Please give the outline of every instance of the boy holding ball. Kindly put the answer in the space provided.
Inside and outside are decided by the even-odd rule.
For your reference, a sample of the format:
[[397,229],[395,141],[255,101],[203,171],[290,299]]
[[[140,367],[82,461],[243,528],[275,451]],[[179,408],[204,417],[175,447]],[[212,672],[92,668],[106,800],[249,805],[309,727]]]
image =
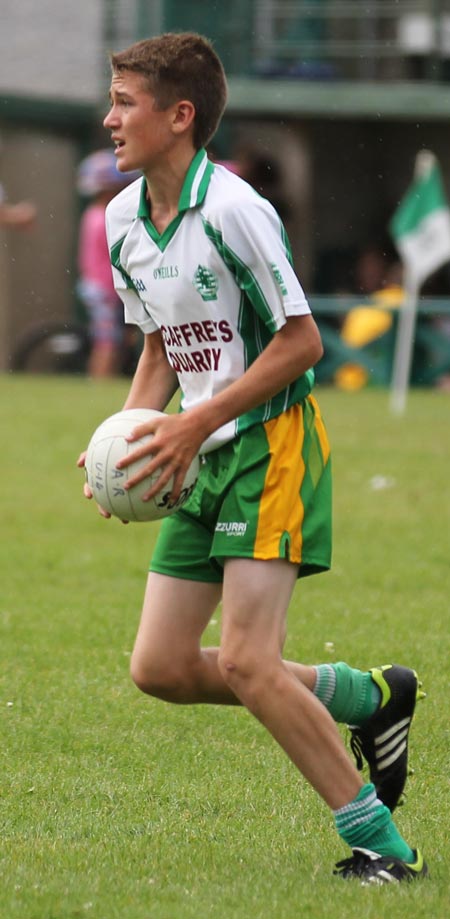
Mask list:
[[[309,666],[282,659],[287,609],[297,578],[329,569],[331,554],[331,481],[330,448],[318,405],[312,393],[315,365],[322,355],[321,338],[293,268],[286,233],[274,208],[239,177],[209,160],[204,149],[214,134],[226,105],[227,87],[223,67],[209,42],[200,35],[180,32],[144,40],[112,56],[111,107],[106,118],[120,171],[141,170],[143,175],[108,204],[106,224],[116,289],[124,303],[126,321],[137,324],[144,334],[143,351],[124,407],[163,410],[180,387],[183,411],[136,427],[130,441],[152,433],[151,446],[138,446],[122,465],[146,456],[149,460],[129,484],[162,470],[148,497],[174,477],[172,500],[177,501],[188,465],[196,454],[203,456],[199,481],[186,506],[162,523],[150,568],[142,615],[131,662],[132,677],[142,691],[169,702],[244,705],[265,727],[333,812],[337,832],[353,851],[335,870],[340,876],[378,883],[419,878],[427,872],[422,856],[402,839],[391,818],[406,781],[408,732],[419,688],[414,671],[394,665],[362,672],[344,664]],[[371,783],[365,784],[349,757],[334,722],[348,722],[370,769]],[[220,648],[202,648],[201,637],[220,599],[222,603],[222,632]],[[387,731],[390,739],[389,755],[379,751]]]

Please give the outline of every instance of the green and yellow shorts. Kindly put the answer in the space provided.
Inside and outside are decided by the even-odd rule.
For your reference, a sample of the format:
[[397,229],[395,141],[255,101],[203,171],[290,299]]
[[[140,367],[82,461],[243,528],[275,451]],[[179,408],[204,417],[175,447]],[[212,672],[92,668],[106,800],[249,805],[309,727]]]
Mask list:
[[331,465],[329,444],[317,401],[309,395],[305,400],[268,422],[256,424],[238,438],[203,456],[199,478],[193,493],[183,508],[162,522],[150,567],[151,571],[171,576],[206,582],[222,582],[224,559],[239,557],[265,560],[283,558],[299,565],[299,577],[329,569],[331,562]]

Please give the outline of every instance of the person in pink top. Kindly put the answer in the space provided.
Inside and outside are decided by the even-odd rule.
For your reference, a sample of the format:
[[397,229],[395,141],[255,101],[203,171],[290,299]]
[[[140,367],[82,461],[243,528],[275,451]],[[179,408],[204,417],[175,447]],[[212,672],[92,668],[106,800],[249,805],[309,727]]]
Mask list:
[[97,150],[85,158],[78,167],[77,188],[80,194],[91,199],[84,211],[80,223],[78,245],[78,266],[79,278],[77,288],[80,299],[87,313],[91,346],[87,372],[93,377],[114,376],[120,369],[122,348],[126,332],[122,303],[115,291],[113,282],[110,257],[105,230],[105,208],[114,195],[137,177],[137,172],[130,175],[118,173],[113,150]]

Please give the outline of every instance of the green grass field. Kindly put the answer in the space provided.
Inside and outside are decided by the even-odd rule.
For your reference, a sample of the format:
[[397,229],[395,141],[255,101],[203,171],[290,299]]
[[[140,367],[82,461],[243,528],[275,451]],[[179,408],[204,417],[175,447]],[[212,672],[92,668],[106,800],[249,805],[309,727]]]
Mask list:
[[[0,613],[1,919],[298,919],[302,917],[447,919],[449,908],[449,666],[448,641],[450,520],[449,459],[450,451],[449,396],[433,391],[412,393],[403,419],[389,416],[387,393],[373,390],[351,394],[317,390],[335,452],[335,546],[333,571],[299,584],[291,607],[286,654],[310,663],[339,658],[364,668],[393,660],[416,667],[428,693],[414,721],[407,805],[398,811],[397,825],[412,845],[420,844],[430,865],[429,881],[395,888],[369,889],[331,877],[333,863],[348,853],[336,837],[329,812],[258,724],[244,710],[215,707],[179,708],[145,698],[130,684],[128,665],[156,526],[103,521],[81,495],[82,475],[74,463],[95,425],[122,405],[128,382],[93,383],[83,379],[0,377],[3,467]],[[207,629],[208,644],[219,638],[220,613]]]

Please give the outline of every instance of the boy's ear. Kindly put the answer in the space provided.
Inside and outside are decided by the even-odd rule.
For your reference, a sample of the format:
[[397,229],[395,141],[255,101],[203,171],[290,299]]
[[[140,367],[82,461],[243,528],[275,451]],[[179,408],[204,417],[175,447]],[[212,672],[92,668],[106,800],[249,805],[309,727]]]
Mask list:
[[173,128],[176,133],[182,133],[189,129],[193,124],[196,112],[194,104],[188,100],[182,100],[176,104],[174,109]]

